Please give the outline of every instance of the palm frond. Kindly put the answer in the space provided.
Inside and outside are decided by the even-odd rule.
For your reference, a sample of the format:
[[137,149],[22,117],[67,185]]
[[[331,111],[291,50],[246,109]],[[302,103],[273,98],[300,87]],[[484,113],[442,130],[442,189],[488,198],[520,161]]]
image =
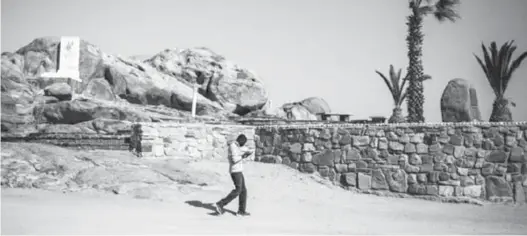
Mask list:
[[419,14],[423,15],[427,15],[433,13],[435,9],[434,8],[434,7],[427,5],[421,7],[417,10]]
[[399,69],[397,73],[396,73],[394,68],[393,65],[390,65],[389,74],[389,79],[382,73],[378,71],[375,71],[383,80],[388,87],[392,96],[395,105],[398,106],[404,101],[403,95],[405,89],[406,80],[403,80],[402,84],[401,82],[400,84],[401,78],[401,73],[402,69]]
[[492,43],[488,50],[487,49],[484,44],[482,44],[482,48],[484,55],[485,65],[487,69],[487,78],[496,95],[496,96],[500,96],[499,82],[495,75],[494,70],[495,66],[494,61],[489,54],[489,52],[487,51],[492,51]]
[[499,49],[504,51],[500,51],[500,64],[498,69],[499,71],[500,77],[502,78],[500,82],[501,82],[502,93],[503,95],[508,86],[510,79],[511,78],[507,76],[510,63],[511,62],[512,54],[516,49],[517,48],[513,45],[514,41],[511,41],[506,43]]
[[483,61],[479,56],[474,55],[478,63],[481,67],[491,87],[498,98],[503,97],[512,77],[512,73],[519,67],[524,59],[527,58],[527,52],[522,53],[519,57],[512,61],[512,56],[517,48],[514,44],[514,40],[505,43],[498,49],[496,42],[491,42],[488,50],[483,43],[481,45],[483,53]]
[[459,0],[438,0],[435,5],[435,9],[434,14],[435,18],[441,22],[448,20],[452,22],[454,22],[458,19],[460,19],[460,16],[456,9],[460,2]]
[[390,82],[383,73],[380,72],[376,70],[375,72],[380,76],[381,76],[381,77],[385,83],[392,94],[394,93],[394,90]]

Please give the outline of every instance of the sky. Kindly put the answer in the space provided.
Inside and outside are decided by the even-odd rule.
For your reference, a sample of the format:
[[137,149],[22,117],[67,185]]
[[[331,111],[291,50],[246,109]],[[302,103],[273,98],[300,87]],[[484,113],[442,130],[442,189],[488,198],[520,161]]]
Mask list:
[[[245,68],[255,71],[262,79],[274,107],[313,96],[321,97],[327,101],[333,112],[350,114],[360,117],[379,115],[390,117],[393,107],[393,101],[386,86],[375,70],[387,74],[390,64],[403,69],[404,75],[408,62],[405,38],[407,34],[406,17],[409,13],[408,0],[251,0],[8,0],[1,0],[1,51],[14,51],[30,42],[35,38],[45,36],[78,36],[98,46],[105,52],[124,56],[141,55],[153,55],[167,48],[207,47]],[[527,49],[527,0],[462,0],[458,10],[462,18],[455,23],[439,23],[431,15],[425,19],[423,56],[424,72],[434,78],[425,82],[425,117],[427,122],[441,122],[440,98],[449,80],[456,78],[466,78],[477,90],[482,119],[489,120],[495,96],[473,54],[482,55],[481,43],[489,44],[493,40],[500,45],[509,40],[515,40],[517,48],[514,58]],[[518,105],[512,109],[514,121],[527,121],[527,59],[514,74],[505,95]]]

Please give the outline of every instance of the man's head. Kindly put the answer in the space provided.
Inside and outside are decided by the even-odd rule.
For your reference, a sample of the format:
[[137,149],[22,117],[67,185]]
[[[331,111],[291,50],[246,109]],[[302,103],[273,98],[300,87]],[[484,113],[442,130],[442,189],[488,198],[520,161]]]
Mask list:
[[242,134],[238,136],[236,140],[240,146],[244,146],[247,141],[247,139],[245,135],[243,134]]

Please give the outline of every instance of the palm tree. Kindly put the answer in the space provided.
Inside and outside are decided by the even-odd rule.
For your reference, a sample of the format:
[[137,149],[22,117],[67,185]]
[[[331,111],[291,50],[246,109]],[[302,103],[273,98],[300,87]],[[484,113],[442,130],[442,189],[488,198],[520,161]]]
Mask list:
[[[513,72],[518,69],[522,62],[527,56],[527,51],[522,53],[519,57],[512,61],[512,55],[516,49],[516,46],[513,46],[514,41],[510,41],[502,45],[499,51],[495,42],[491,43],[488,51],[484,44],[481,45],[483,53],[483,57],[484,61],[474,54],[474,56],[483,70],[496,96],[494,101],[491,115],[489,121],[494,122],[512,121],[512,115],[509,108],[509,100],[504,97],[505,92],[512,76]],[[511,102],[511,105],[515,106],[515,104]]]
[[389,79],[382,73],[376,70],[375,72],[382,78],[390,91],[394,102],[394,107],[392,115],[389,119],[387,123],[402,123],[406,121],[402,114],[401,106],[407,95],[407,91],[405,89],[405,85],[407,81],[406,79],[403,79],[401,84],[401,70],[400,68],[396,74],[393,65],[390,65],[389,75],[390,79]]
[[[405,87],[408,78],[403,78],[401,83],[401,75],[402,69],[399,69],[396,74],[393,65],[390,65],[389,75],[389,79],[382,73],[376,70],[375,72],[382,78],[390,91],[394,102],[394,107],[392,115],[389,119],[387,123],[402,123],[406,121],[405,117],[402,115],[402,111],[401,106],[403,102],[407,97],[408,91]],[[431,79],[430,75],[424,75],[423,80]]]
[[408,48],[409,65],[407,69],[407,77],[409,81],[407,101],[408,117],[408,122],[424,122],[425,120],[423,115],[424,93],[423,83],[424,78],[422,60],[421,62],[422,52],[422,47],[424,34],[422,32],[422,28],[423,18],[429,14],[433,14],[435,18],[441,22],[448,20],[454,22],[459,18],[459,16],[455,9],[459,2],[459,0],[409,0],[409,7],[411,10],[411,15],[407,17],[408,35],[406,39]]

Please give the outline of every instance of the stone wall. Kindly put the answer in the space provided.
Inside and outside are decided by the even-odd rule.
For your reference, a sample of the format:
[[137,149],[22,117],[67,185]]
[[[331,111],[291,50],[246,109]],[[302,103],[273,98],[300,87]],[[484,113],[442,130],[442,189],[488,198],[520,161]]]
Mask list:
[[527,122],[511,123],[465,123],[356,125],[350,124],[328,125],[321,124],[297,125],[260,125],[256,130],[256,159],[263,162],[281,163],[303,172],[309,173],[318,172],[323,176],[344,187],[373,192],[388,192],[395,194],[446,197],[459,197],[503,202],[526,202],[527,185]]
[[254,139],[255,133],[255,128],[251,126],[247,126],[230,124],[215,124],[193,123],[137,123],[132,128],[131,145],[134,150],[143,157],[158,158],[173,158],[184,157],[196,159],[215,159],[226,160],[227,154],[227,143],[235,139],[240,134],[245,134],[248,139],[247,146],[254,151],[255,147]]
[[72,133],[33,133],[26,136],[22,136],[2,134],[1,142],[30,142],[48,144],[78,149],[89,150],[99,149],[106,150],[129,150],[130,144],[130,133],[116,134],[104,134]]

